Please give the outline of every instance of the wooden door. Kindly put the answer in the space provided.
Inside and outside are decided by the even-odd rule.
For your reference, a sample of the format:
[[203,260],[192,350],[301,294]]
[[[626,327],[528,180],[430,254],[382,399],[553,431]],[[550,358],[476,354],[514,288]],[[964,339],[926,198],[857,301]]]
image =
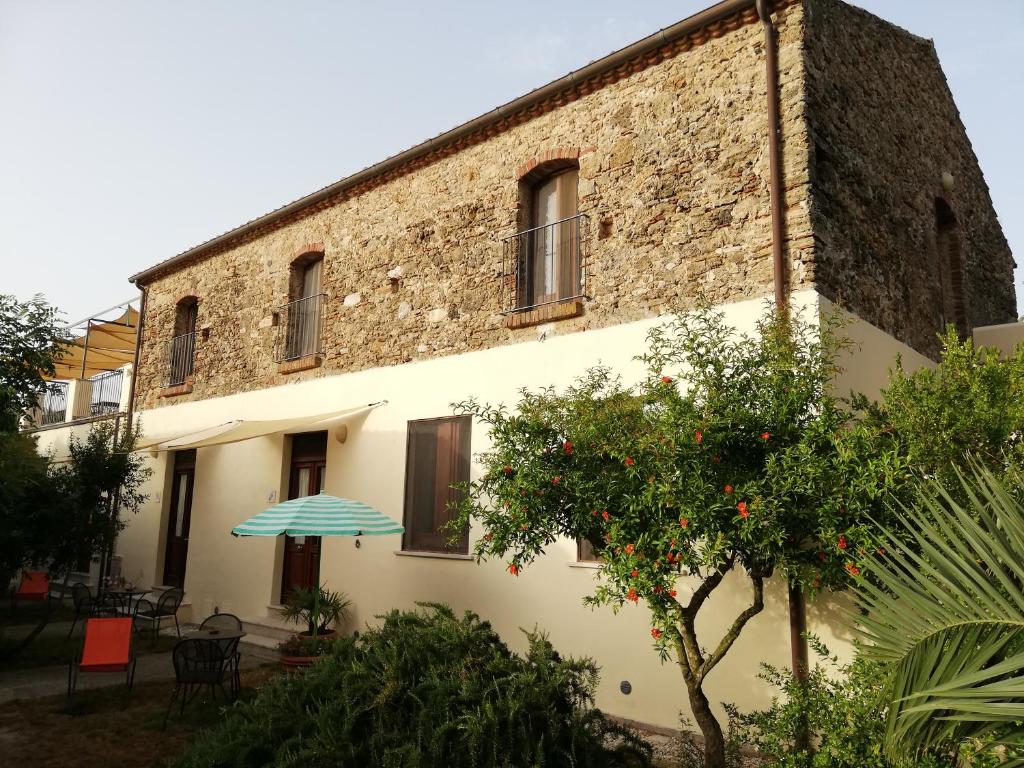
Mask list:
[[167,531],[163,580],[164,585],[184,588],[194,484],[195,451],[180,451],[175,453],[170,505]]
[[[316,494],[323,490],[326,465],[326,433],[316,433],[312,435],[300,435],[293,438],[293,455],[290,472],[288,498],[293,499]],[[313,588],[316,583],[317,566],[320,558],[320,537],[294,537],[286,536],[281,589],[282,603],[291,591],[297,588]]]

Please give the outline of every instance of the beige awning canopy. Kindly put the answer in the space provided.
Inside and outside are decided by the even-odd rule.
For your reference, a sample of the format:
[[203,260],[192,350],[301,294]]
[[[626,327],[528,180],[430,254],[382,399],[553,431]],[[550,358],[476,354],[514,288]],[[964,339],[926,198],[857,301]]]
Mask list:
[[56,380],[86,378],[117,369],[133,362],[139,317],[139,311],[128,305],[122,314],[113,320],[90,319],[84,322],[85,333],[70,343],[56,362],[54,376],[48,377]]
[[299,433],[324,430],[345,426],[361,418],[378,406],[383,405],[384,401],[327,413],[273,420],[234,420],[195,431],[156,435],[140,440],[136,450],[148,450],[152,453],[208,447],[238,442],[258,437],[289,433]]

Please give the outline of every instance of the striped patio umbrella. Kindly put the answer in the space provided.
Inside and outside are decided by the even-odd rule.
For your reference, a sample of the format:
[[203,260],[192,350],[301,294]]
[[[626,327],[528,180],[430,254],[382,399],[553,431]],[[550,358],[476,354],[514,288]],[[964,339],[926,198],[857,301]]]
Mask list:
[[337,497],[322,493],[298,498],[280,503],[263,511],[232,529],[232,534],[236,536],[276,536],[285,534],[291,536],[351,536],[401,534],[405,528],[377,510],[361,502]]
[[[302,497],[280,503],[263,511],[232,529],[232,536],[315,536],[320,537],[401,534],[405,528],[377,510],[361,502],[332,496],[322,492],[317,495]],[[316,568],[316,589],[314,593],[314,611],[318,613],[320,590],[320,561],[317,557]],[[313,622],[315,638],[317,622]]]

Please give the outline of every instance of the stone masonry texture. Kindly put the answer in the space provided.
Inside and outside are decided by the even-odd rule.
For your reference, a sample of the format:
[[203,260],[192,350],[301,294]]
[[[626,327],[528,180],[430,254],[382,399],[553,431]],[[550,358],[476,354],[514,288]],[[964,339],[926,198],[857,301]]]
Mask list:
[[[761,24],[748,22],[480,142],[252,239],[166,272],[150,281],[137,404],[142,409],[285,384],[292,381],[464,352],[622,323],[689,306],[699,296],[720,304],[773,293],[764,46]],[[952,197],[966,237],[968,307],[974,324],[1013,320],[1012,260],[931,45],[834,0],[803,0],[777,8],[785,201],[786,259],[790,288],[817,286],[862,317],[923,351],[931,351],[938,320],[929,323],[931,201],[945,169],[957,178]],[[515,232],[521,222],[519,176],[541,159],[579,156],[579,210],[588,216],[587,294],[583,314],[537,327],[506,328],[500,299],[501,238]],[[289,300],[292,262],[311,250],[324,252],[322,365],[299,372],[283,374],[274,359],[274,313]],[[198,328],[191,392],[161,398],[176,303],[189,295],[198,298]],[[397,282],[387,275],[401,266]]]
[[[936,356],[942,286],[936,247],[935,199],[945,198],[959,222],[968,326],[979,326],[1016,321],[1012,256],[995,214],[986,185],[940,65],[934,45],[868,13],[836,0],[812,0],[806,4],[806,84],[811,155],[811,218],[815,241],[813,263],[814,280],[824,294],[843,303],[863,318],[926,355]],[[948,193],[942,188],[942,173],[951,173],[955,184]]]

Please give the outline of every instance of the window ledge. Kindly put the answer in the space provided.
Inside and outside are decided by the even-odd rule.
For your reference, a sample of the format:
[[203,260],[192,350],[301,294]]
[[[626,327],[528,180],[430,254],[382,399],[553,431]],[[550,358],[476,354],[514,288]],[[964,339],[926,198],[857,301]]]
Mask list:
[[322,366],[322,356],[318,354],[311,354],[290,360],[283,361],[278,364],[278,373],[283,374],[288,374],[308,370]]
[[188,377],[184,383],[176,385],[165,387],[160,390],[159,395],[162,398],[173,397],[193,393],[193,382],[192,377]]
[[575,568],[590,569],[594,570],[603,568],[604,564],[599,562],[585,561],[571,561],[566,564],[571,568]]
[[472,561],[476,559],[472,555],[456,553],[433,552],[429,551],[405,550],[397,550],[393,552],[396,556],[409,557],[415,557],[439,559],[452,560]]
[[574,299],[546,305],[523,311],[515,312],[506,316],[505,321],[505,326],[510,329],[516,329],[544,323],[567,319],[582,315],[584,310],[584,304],[582,300]]

